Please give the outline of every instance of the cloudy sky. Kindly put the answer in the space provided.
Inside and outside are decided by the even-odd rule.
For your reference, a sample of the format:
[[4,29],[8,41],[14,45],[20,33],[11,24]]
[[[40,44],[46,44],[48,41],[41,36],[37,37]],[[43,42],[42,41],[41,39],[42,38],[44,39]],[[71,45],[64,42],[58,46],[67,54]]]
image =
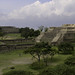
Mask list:
[[56,26],[61,26],[63,24],[75,24],[75,0],[0,0],[0,26],[7,26],[5,25],[9,26],[24,27],[30,27],[37,28],[42,25],[46,27],[47,25],[47,27]]

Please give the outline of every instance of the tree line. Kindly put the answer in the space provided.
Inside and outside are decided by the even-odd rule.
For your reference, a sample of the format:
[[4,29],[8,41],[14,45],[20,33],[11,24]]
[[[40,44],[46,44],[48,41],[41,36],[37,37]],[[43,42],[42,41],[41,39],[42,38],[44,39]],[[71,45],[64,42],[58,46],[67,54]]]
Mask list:
[[40,31],[39,30],[35,30],[32,28],[26,27],[24,28],[20,28],[19,31],[21,34],[21,36],[26,38],[26,39],[30,37],[38,37],[36,36],[40,35]]

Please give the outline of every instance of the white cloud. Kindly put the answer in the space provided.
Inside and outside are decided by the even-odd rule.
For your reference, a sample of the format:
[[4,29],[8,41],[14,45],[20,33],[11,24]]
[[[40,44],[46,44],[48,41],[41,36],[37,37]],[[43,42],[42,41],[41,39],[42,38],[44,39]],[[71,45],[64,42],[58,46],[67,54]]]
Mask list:
[[[23,23],[28,25],[28,24],[32,26],[33,24],[37,25],[37,24],[41,25],[39,24],[43,25],[41,24],[47,24],[49,26],[51,22],[51,24],[55,24],[58,25],[56,24],[69,23],[74,23],[73,20],[71,22],[72,16],[74,20],[75,14],[75,9],[74,4],[75,6],[75,0],[53,0],[48,2],[42,3],[41,3],[38,1],[35,2],[35,3],[28,5],[27,5],[23,7],[18,10],[15,10],[8,14],[6,15],[8,16],[3,17],[5,16],[1,16],[3,20],[4,18],[5,20],[5,18],[13,24],[14,24],[12,21],[15,21],[15,24],[19,24],[23,24]],[[1,21],[1,17],[0,19]]]

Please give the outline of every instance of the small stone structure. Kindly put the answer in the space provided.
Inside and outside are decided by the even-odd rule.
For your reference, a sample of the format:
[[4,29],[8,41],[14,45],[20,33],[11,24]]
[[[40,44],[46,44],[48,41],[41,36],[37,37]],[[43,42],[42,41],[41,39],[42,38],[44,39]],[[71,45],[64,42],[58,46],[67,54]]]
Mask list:
[[39,35],[36,39],[37,41],[35,42],[41,42],[39,41],[45,42],[49,42],[47,43],[56,45],[61,43],[62,42],[74,42],[75,40],[75,24],[65,24],[60,27],[50,27],[47,32],[44,32]]
[[5,33],[19,33],[19,28],[18,28],[11,26],[0,26],[1,29],[2,27],[2,31]]

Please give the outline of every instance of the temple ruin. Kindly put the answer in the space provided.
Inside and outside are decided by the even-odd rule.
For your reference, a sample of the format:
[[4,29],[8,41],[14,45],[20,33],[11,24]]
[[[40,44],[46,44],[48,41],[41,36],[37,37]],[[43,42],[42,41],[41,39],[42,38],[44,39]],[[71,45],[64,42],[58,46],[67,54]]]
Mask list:
[[75,40],[75,24],[65,24],[60,27],[52,27],[48,28],[48,31],[47,32],[43,32],[36,38],[36,42],[41,42],[39,41],[45,42],[49,42],[47,43],[56,45],[61,43],[62,42],[74,42]]
[[0,26],[0,27],[4,33],[19,33],[19,28],[18,28],[11,26]]

